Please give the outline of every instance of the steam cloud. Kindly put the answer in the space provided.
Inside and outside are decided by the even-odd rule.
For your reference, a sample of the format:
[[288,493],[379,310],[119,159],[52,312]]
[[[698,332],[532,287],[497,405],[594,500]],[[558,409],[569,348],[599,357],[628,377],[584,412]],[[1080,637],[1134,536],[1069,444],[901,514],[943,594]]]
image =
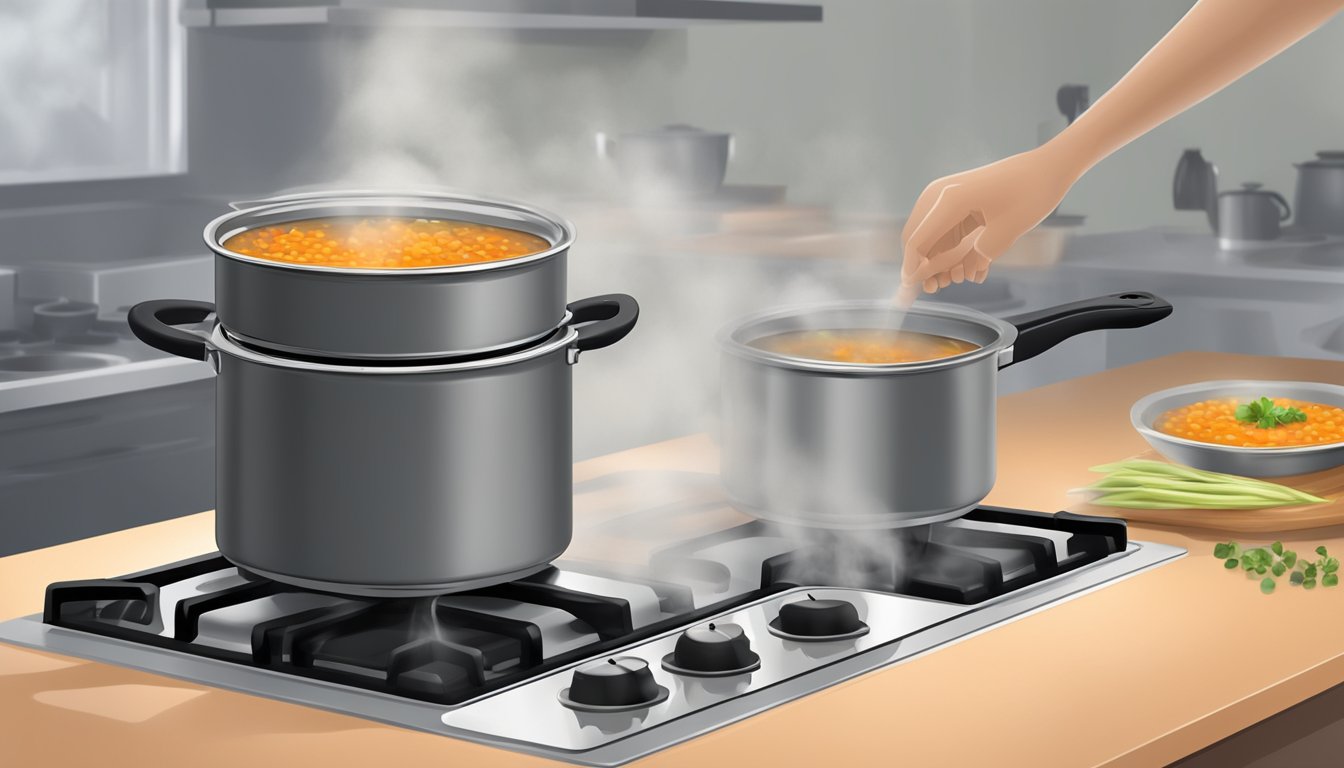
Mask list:
[[109,53],[106,3],[95,0],[5,0],[0,3],[0,172],[43,170],[53,166],[90,165],[108,161],[112,149],[110,130],[104,114],[105,69]]
[[[641,198],[640,191],[622,187],[614,172],[596,157],[592,138],[597,131],[644,130],[664,121],[635,123],[609,95],[611,74],[589,65],[563,66],[522,78],[519,63],[530,55],[509,34],[390,29],[372,34],[349,61],[344,109],[322,158],[342,164],[338,182],[351,186],[436,186],[517,198],[556,210],[577,220],[580,238],[569,259],[571,297],[618,291],[634,294],[642,306],[640,326],[622,345],[586,356],[575,369],[575,453],[581,457],[678,435],[716,429],[718,382],[716,332],[727,321],[767,306],[890,295],[890,285],[847,271],[841,258],[828,267],[838,281],[818,277],[818,267],[767,256],[755,260],[687,252],[673,243],[702,224],[703,213],[622,206],[620,201]],[[821,583],[861,583],[875,558],[891,560],[890,547],[878,553],[870,535],[788,529],[809,556],[799,564]],[[850,201],[882,199],[878,184],[862,179],[863,149],[843,142],[822,145],[805,184],[843,190]],[[666,502],[654,482],[636,507],[654,508]],[[849,254],[859,261],[892,254]]]

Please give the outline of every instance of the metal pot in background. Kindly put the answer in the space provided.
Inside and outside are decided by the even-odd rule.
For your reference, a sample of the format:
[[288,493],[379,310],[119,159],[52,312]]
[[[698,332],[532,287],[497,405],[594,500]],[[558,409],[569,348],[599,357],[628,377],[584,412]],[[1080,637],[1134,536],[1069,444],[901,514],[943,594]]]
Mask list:
[[598,154],[614,162],[627,186],[638,196],[675,198],[710,196],[719,192],[725,178],[727,165],[733,151],[732,134],[709,131],[685,125],[670,125],[653,131],[622,134],[614,139],[600,132],[596,137]]
[[[397,193],[357,190],[314,192],[236,204],[239,209],[214,220],[205,228],[204,239],[215,255],[215,294],[219,320],[235,338],[276,352],[344,359],[438,358],[499,352],[536,343],[566,323],[566,259],[575,231],[565,219],[524,204],[449,193]],[[366,269],[285,263],[251,257],[227,249],[225,241],[244,230],[327,216],[390,216],[460,220],[523,231],[546,239],[552,247],[539,253],[501,261],[408,269]]]
[[1225,246],[1247,241],[1270,241],[1279,238],[1282,223],[1290,218],[1291,210],[1287,200],[1277,192],[1261,189],[1262,185],[1255,182],[1245,182],[1240,189],[1224,191],[1218,194],[1218,236],[1220,243]]
[[336,593],[396,596],[439,594],[516,579],[547,564],[568,546],[572,528],[571,367],[580,352],[612,345],[630,332],[638,316],[638,304],[629,296],[614,293],[569,304],[572,322],[526,350],[466,360],[353,364],[273,356],[239,341],[219,322],[208,337],[171,326],[204,321],[216,308],[204,302],[166,300],[138,303],[128,316],[137,337],[169,354],[212,362],[217,372],[216,540],[222,554],[238,566],[285,583]]
[[[722,482],[734,503],[756,517],[787,523],[834,529],[897,528],[957,518],[986,497],[995,480],[995,424],[997,371],[1030,359],[1070,337],[1091,330],[1143,327],[1170,315],[1172,305],[1148,293],[1130,291],[1001,319],[962,307],[923,305],[902,314],[886,302],[852,302],[820,305],[769,312],[742,320],[721,333]],[[952,337],[979,344],[976,350],[949,358],[909,364],[874,365],[827,362],[790,357],[757,349],[752,341],[788,330],[895,328]]]
[[1319,151],[1316,159],[1295,165],[1298,171],[1295,198],[1296,217],[1295,224],[1304,231],[1317,234],[1344,235],[1344,151]]
[[1216,166],[1204,158],[1200,149],[1196,148],[1185,149],[1178,161],[1173,180],[1173,204],[1176,210],[1198,210],[1206,213],[1210,226],[1217,232],[1218,226],[1218,170]]

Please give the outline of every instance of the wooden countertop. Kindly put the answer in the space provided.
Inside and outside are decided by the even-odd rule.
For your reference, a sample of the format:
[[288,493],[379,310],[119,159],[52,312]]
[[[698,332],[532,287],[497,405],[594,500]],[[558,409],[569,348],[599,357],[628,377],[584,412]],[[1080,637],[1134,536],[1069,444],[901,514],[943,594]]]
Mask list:
[[[911,765],[1162,766],[1344,681],[1344,590],[1281,589],[1269,596],[1209,556],[1218,534],[1131,526],[1131,537],[1188,547],[1192,555],[930,653],[784,705],[647,758],[639,766],[726,765],[889,765],[897,757]],[[0,645],[0,749],[11,764],[143,765],[146,756],[181,756],[197,765],[356,764],[511,766],[553,764],[546,760],[116,667]],[[1254,378],[1344,381],[1344,363],[1185,352],[1003,398],[999,413],[999,481],[987,502],[1048,511],[1068,506],[1067,489],[1085,483],[1089,466],[1135,454],[1145,445],[1128,425],[1128,408],[1137,397],[1160,388],[1206,379]],[[202,514],[0,559],[0,620],[40,610],[44,585],[55,580],[102,577],[158,565],[213,549],[211,513]],[[630,469],[713,471],[714,447],[705,437],[690,437],[577,464],[576,481]],[[1322,544],[1344,552],[1344,526],[1283,535],[1303,552]]]

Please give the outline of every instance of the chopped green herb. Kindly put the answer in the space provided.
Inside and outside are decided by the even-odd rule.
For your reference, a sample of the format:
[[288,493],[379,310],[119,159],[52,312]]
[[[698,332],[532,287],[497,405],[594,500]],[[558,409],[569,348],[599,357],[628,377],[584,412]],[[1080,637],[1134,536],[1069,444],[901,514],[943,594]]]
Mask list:
[[1247,403],[1238,405],[1234,413],[1236,420],[1244,422],[1255,423],[1258,428],[1265,429],[1275,428],[1283,424],[1307,421],[1307,415],[1302,411],[1294,407],[1286,407],[1275,405],[1269,397],[1262,397]]
[[1290,586],[1300,586],[1307,590],[1314,589],[1318,584],[1327,588],[1339,586],[1339,560],[1329,555],[1325,546],[1319,546],[1314,551],[1320,557],[1313,561],[1301,560],[1295,551],[1286,548],[1279,540],[1267,546],[1244,549],[1235,541],[1215,543],[1214,556],[1223,560],[1224,568],[1230,570],[1241,568],[1247,579],[1258,580],[1262,594],[1270,594],[1275,590],[1278,578],[1287,573]]

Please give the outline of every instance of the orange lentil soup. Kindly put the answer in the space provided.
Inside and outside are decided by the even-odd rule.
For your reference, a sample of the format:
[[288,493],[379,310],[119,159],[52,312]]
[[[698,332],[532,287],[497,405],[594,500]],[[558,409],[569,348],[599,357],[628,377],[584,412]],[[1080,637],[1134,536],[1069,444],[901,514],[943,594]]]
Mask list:
[[751,342],[751,346],[770,352],[798,358],[822,361],[867,364],[890,364],[919,362],[955,356],[979,348],[975,343],[938,335],[886,329],[844,329],[792,331],[766,336]]
[[1202,401],[1168,411],[1156,419],[1156,429],[1168,435],[1205,443],[1239,447],[1277,447],[1313,445],[1344,442],[1344,409],[1321,404],[1285,398],[1272,398],[1273,404],[1286,408],[1297,408],[1306,414],[1306,420],[1261,429],[1256,423],[1239,421],[1235,416],[1236,407],[1243,401],[1225,398]]
[[286,263],[321,266],[372,269],[440,267],[511,259],[544,251],[551,246],[547,240],[525,232],[464,221],[391,217],[363,217],[346,216],[307,219],[244,231],[227,239],[223,244],[229,250],[252,257]]

